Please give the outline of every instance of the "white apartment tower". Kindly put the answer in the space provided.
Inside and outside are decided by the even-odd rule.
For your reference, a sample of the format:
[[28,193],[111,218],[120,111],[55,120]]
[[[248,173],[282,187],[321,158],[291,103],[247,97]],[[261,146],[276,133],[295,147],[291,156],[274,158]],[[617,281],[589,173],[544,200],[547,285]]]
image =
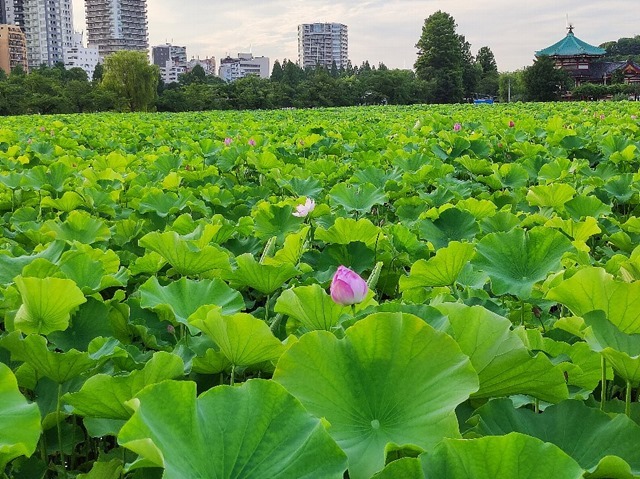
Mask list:
[[270,72],[269,66],[270,62],[269,57],[260,56],[255,58],[252,53],[239,53],[237,58],[226,57],[220,60],[219,72],[218,76],[225,81],[230,82],[249,76],[257,76],[261,78],[269,78]]
[[152,62],[159,67],[162,78],[165,84],[173,83],[178,81],[179,75],[187,72],[187,60],[186,47],[182,46],[177,46],[168,43],[164,45],[154,46],[152,49]]
[[346,25],[337,23],[314,23],[312,24],[300,24],[298,27],[298,44],[299,66],[303,68],[321,66],[331,68],[334,62],[338,68],[346,68],[348,61],[348,33]]
[[83,37],[83,33],[79,32],[74,32],[72,46],[65,51],[65,68],[70,69],[75,67],[82,68],[87,74],[88,80],[92,80],[93,75],[95,68],[100,61],[98,47],[96,46],[84,46]]
[[11,8],[7,8],[8,20],[14,22],[23,28],[27,41],[27,56],[29,68],[36,68],[43,64],[49,66],[59,62],[64,62],[64,53],[72,44],[73,27],[72,18],[72,0],[24,0],[19,2],[11,2]]
[[94,45],[98,47],[102,58],[113,52],[124,50],[148,51],[147,10],[146,0],[85,0],[85,7],[89,46]]

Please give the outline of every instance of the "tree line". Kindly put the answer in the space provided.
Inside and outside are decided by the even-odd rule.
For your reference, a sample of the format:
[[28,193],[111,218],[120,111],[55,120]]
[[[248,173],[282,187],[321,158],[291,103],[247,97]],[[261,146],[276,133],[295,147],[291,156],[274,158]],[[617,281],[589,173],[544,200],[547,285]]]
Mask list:
[[[128,51],[118,52],[107,57],[104,64],[99,64],[90,80],[81,68],[66,70],[62,63],[51,67],[42,66],[27,74],[18,66],[8,76],[0,70],[0,115],[74,113],[108,111],[201,111],[205,110],[299,108],[389,104],[404,105],[423,103],[460,103],[482,97],[496,98],[500,101],[551,101],[560,99],[563,93],[572,89],[571,79],[564,71],[554,68],[551,58],[541,57],[531,66],[515,72],[499,73],[494,54],[488,46],[483,46],[474,54],[464,35],[458,33],[454,18],[446,12],[437,11],[426,19],[416,46],[418,53],[413,71],[387,68],[384,64],[372,65],[365,61],[359,66],[302,68],[292,61],[275,62],[269,79],[251,76],[228,83],[217,77],[209,75],[199,66],[180,76],[178,83],[163,84],[157,65],[149,65],[146,53]],[[622,85],[584,86],[577,90],[575,98],[594,99],[609,95],[623,95],[633,88]],[[609,58],[640,53],[640,35],[632,39],[623,39],[603,45]]]

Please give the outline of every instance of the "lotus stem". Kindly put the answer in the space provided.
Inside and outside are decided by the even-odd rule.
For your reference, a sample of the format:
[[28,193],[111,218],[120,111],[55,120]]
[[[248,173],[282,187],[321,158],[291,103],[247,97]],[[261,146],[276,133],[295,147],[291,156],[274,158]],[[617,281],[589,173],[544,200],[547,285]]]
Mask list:
[[540,413],[540,409],[539,400],[540,399],[536,398],[534,400],[534,410],[536,414],[538,414]]
[[232,364],[231,370],[230,381],[230,385],[233,386],[235,385],[235,373],[236,365],[234,364]]
[[625,413],[627,417],[631,417],[631,384],[630,380],[627,380],[626,383],[625,407]]
[[606,396],[607,381],[606,376],[606,371],[607,365],[606,358],[602,355],[601,362],[602,375],[601,380],[601,389],[600,408],[603,412],[605,410]]
[[60,456],[60,461],[63,472],[63,477],[67,479],[67,474],[65,462],[65,457],[63,449],[62,436],[61,413],[61,403],[62,389],[62,385],[60,382],[58,385],[57,399],[56,414],[57,428],[58,444]]

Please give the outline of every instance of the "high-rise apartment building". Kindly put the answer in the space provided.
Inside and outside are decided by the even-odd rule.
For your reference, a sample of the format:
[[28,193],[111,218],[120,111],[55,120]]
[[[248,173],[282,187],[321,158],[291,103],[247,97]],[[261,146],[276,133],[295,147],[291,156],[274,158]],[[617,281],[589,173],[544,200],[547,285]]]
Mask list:
[[298,27],[298,44],[299,66],[303,68],[321,66],[331,68],[334,62],[338,68],[346,68],[348,61],[348,37],[347,26],[339,23],[314,23],[312,24],[300,24]]
[[22,30],[19,26],[3,24],[0,27],[0,68],[10,75],[12,69],[19,65],[22,65],[24,72],[28,71],[26,37]]
[[148,51],[147,10],[146,0],[85,0],[85,8],[89,45],[97,45],[102,58],[113,52],[124,50]]
[[167,84],[177,82],[179,75],[187,72],[187,62],[186,47],[167,44],[152,47],[152,63],[158,66],[164,83]]
[[11,7],[13,18],[9,20],[22,27],[27,39],[27,53],[29,68],[35,68],[44,65],[52,66],[59,62],[64,62],[64,51],[71,47],[73,31],[72,14],[72,0],[23,0],[21,1],[13,1]]

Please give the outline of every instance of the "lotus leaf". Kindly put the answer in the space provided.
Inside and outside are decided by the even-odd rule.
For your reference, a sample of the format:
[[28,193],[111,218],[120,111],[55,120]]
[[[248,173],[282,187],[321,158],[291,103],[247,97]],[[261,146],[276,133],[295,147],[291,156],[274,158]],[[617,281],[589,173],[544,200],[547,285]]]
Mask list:
[[[637,446],[640,435],[640,427],[623,414],[609,415],[597,409],[591,408],[578,401],[568,400],[546,408],[542,414],[536,414],[531,410],[521,408],[515,409],[510,399],[495,399],[477,410],[472,421],[477,424],[471,431],[484,436],[499,435],[517,432],[537,438],[547,443],[555,444],[584,468],[597,477],[607,477],[626,478],[630,471],[634,478],[640,475],[640,451]],[[603,476],[601,469],[605,469],[607,473]]]
[[533,287],[536,283],[545,279],[549,273],[556,271],[560,268],[560,261],[565,252],[569,251],[571,247],[569,240],[562,234],[549,228],[537,227],[528,232],[521,229],[514,229],[508,232],[501,232],[488,234],[479,241],[476,247],[476,257],[471,261],[477,268],[487,273],[491,279],[492,290],[496,295],[511,294],[526,299],[530,297]]
[[635,386],[640,385],[640,334],[625,334],[611,322],[607,320],[603,311],[594,311],[584,315],[584,320],[587,326],[584,332],[585,339],[594,351],[600,352],[609,362],[613,368],[621,377]]
[[315,239],[333,244],[342,244],[347,245],[353,242],[360,242],[364,243],[368,246],[374,246],[382,235],[381,229],[373,224],[369,219],[364,218],[356,220],[349,218],[337,218],[334,224],[329,229],[318,228],[315,232]]
[[66,246],[64,242],[60,241],[54,241],[47,246],[47,248],[36,254],[13,257],[7,254],[0,254],[0,284],[6,285],[14,281],[14,278],[20,274],[25,266],[29,264],[33,261],[39,258],[45,259],[55,263],[60,257]]
[[382,313],[369,316],[347,329],[345,338],[340,340],[327,331],[316,331],[306,334],[286,351],[278,363],[274,378],[302,402],[306,409],[315,415],[326,419],[331,425],[329,432],[349,457],[349,474],[352,479],[367,478],[384,468],[385,450],[388,443],[402,445],[409,444],[424,448],[431,448],[444,437],[460,437],[454,408],[478,388],[478,378],[468,358],[448,335],[438,332],[416,316],[399,313]]
[[237,269],[231,274],[230,279],[241,286],[244,287],[248,286],[267,295],[271,294],[280,288],[289,280],[299,275],[300,271],[291,263],[284,263],[276,265],[262,264],[256,261],[252,254],[246,253],[236,258]]
[[67,329],[72,311],[86,300],[85,296],[72,280],[57,278],[39,278],[18,276],[14,280],[22,298],[22,304],[16,314],[14,322],[14,327],[28,334],[33,333],[46,334]]
[[0,471],[4,471],[7,463],[13,459],[23,455],[29,457],[36,449],[42,429],[40,423],[41,418],[39,408],[35,403],[30,404],[20,392],[15,376],[8,366],[0,362]]
[[640,334],[640,281],[629,283],[617,281],[602,268],[587,267],[580,270],[570,278],[565,280],[547,293],[546,298],[564,304],[577,316],[583,316],[591,311],[600,310],[604,312],[607,319],[613,323],[621,332],[628,334]]
[[56,239],[70,242],[75,241],[86,244],[91,244],[106,241],[111,237],[111,232],[104,222],[83,211],[76,210],[71,212],[65,221],[61,223],[57,221],[53,220],[46,221],[43,226],[43,231],[48,232],[50,231],[54,233]]
[[118,434],[118,443],[142,456],[138,466],[165,467],[164,479],[200,478],[205,479],[278,479],[342,478],[346,463],[344,455],[326,432],[320,420],[314,418],[277,383],[263,380],[251,380],[239,387],[219,386],[207,391],[196,398],[196,384],[188,381],[177,382],[169,381],[147,387],[130,403],[136,412]]
[[521,340],[511,329],[511,321],[479,306],[470,307],[452,303],[445,303],[436,308],[448,316],[451,327],[449,331],[464,353],[470,357],[471,362],[478,374],[481,388],[471,397],[488,398],[518,394],[526,394],[550,402],[558,402],[569,397],[562,366],[556,366],[542,353],[532,356]]
[[471,213],[455,208],[449,208],[442,212],[436,220],[423,220],[419,225],[419,230],[421,238],[431,242],[437,249],[445,247],[452,241],[472,240],[479,231],[479,227],[475,217]]
[[225,315],[217,308],[210,311],[205,319],[193,319],[190,324],[201,330],[217,344],[221,352],[233,366],[244,367],[278,359],[284,350],[284,345],[275,337],[266,323],[248,314],[242,313],[231,315]]
[[333,204],[343,207],[347,213],[355,212],[362,213],[367,213],[376,205],[382,205],[387,201],[387,197],[381,189],[369,183],[360,184],[355,186],[344,183],[339,183],[330,190],[329,195]]
[[66,394],[63,399],[74,408],[74,414],[98,418],[117,419],[125,420],[130,418],[131,412],[124,404],[140,392],[144,387],[169,379],[181,378],[184,374],[184,365],[182,361],[177,355],[164,352],[156,352],[141,370],[135,370],[127,375],[115,376],[107,374],[97,374],[89,378],[82,386],[81,391]]
[[161,286],[156,277],[152,277],[139,287],[141,297],[140,304],[142,308],[152,309],[160,314],[164,320],[172,322],[176,321],[187,325],[189,317],[201,307],[207,305],[219,306],[223,314],[230,314],[235,313],[245,308],[245,304],[241,294],[228,286],[223,281],[218,279],[197,281],[184,278],[171,282],[165,286]]
[[13,360],[25,362],[35,369],[40,376],[44,376],[59,384],[63,383],[80,375],[93,368],[98,363],[87,354],[73,349],[64,353],[49,351],[47,344],[47,340],[42,336],[35,334],[31,334],[23,338],[21,334],[17,331],[4,336],[0,341],[0,346],[10,351]]
[[319,330],[323,330],[330,331],[339,324],[340,318],[343,314],[350,310],[335,303],[322,287],[317,284],[313,285],[298,287],[284,291],[279,297],[274,308],[277,313],[285,314],[299,321],[308,331]]
[[191,276],[201,274],[213,270],[230,270],[229,255],[219,247],[210,245],[198,246],[196,240],[182,237],[172,230],[164,233],[152,232],[142,237],[139,242],[140,246],[160,254],[180,275]]
[[531,187],[527,195],[527,200],[532,206],[547,207],[551,207],[557,210],[563,209],[565,203],[566,203],[574,197],[576,193],[575,189],[569,185],[564,183],[555,183],[548,185],[541,185]]
[[419,260],[415,262],[411,268],[409,276],[401,278],[400,283],[400,291],[420,287],[429,287],[452,286],[456,281],[466,264],[471,260],[475,253],[475,249],[472,244],[453,241],[447,247],[439,249],[436,253],[436,255],[428,260]]
[[448,479],[494,479],[498,478],[521,479],[582,479],[584,471],[577,462],[556,446],[520,433],[511,433],[504,436],[491,436],[469,440],[446,439],[432,451],[422,456],[423,471],[428,478]]

